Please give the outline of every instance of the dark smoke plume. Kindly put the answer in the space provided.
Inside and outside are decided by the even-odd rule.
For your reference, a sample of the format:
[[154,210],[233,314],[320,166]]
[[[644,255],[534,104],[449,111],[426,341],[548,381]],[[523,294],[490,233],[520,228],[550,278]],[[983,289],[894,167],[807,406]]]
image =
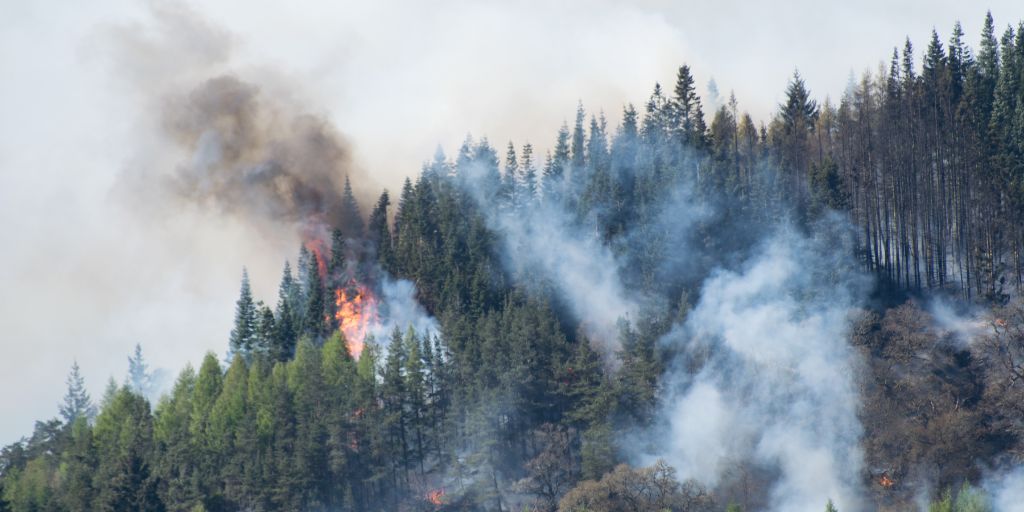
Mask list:
[[292,112],[278,105],[257,86],[230,75],[223,75],[205,81],[186,94],[169,98],[163,111],[162,126],[168,136],[191,154],[190,160],[178,166],[172,176],[173,191],[181,197],[246,217],[256,215],[279,221],[305,223],[313,221],[340,227],[344,221],[342,194],[344,180],[353,168],[347,143],[328,122],[312,115]]

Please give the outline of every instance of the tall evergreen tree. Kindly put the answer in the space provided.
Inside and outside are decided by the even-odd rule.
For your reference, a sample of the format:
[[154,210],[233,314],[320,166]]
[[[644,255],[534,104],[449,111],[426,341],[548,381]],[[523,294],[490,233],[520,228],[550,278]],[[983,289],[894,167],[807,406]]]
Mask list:
[[309,258],[305,275],[307,279],[305,286],[306,294],[306,302],[303,317],[303,334],[319,341],[329,330],[332,317],[329,313],[327,295],[323,278],[319,273],[319,268],[316,258]]
[[91,420],[96,414],[96,410],[86,389],[83,377],[81,376],[79,366],[76,360],[73,364],[66,380],[67,386],[67,390],[59,408],[61,417],[63,418],[66,425],[71,426],[80,418],[87,420]]
[[148,367],[143,357],[141,345],[137,343],[132,354],[128,358],[129,366],[125,384],[134,392],[144,397],[149,396],[153,391],[153,379]]
[[245,355],[250,354],[256,341],[256,330],[257,312],[250,285],[247,269],[243,268],[241,287],[239,298],[236,303],[234,327],[230,335],[230,352]]
[[300,286],[292,274],[290,263],[286,261],[284,267],[278,293],[278,300],[275,311],[273,337],[269,349],[270,356],[277,360],[285,360],[290,358],[294,351],[295,342],[299,334],[300,324],[300,312],[298,308],[300,297]]
[[364,224],[358,203],[354,195],[348,175],[346,175],[344,188],[342,198],[342,213],[343,217],[339,226],[343,232],[354,238],[362,238],[364,230]]

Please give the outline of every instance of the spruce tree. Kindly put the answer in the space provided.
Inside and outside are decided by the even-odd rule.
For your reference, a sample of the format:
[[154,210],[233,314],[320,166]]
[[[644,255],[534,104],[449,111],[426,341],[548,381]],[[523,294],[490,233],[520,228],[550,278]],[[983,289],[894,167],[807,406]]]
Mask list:
[[290,263],[286,260],[278,294],[278,300],[274,316],[274,325],[272,341],[269,346],[269,355],[276,360],[283,361],[291,358],[299,331],[299,311],[297,307],[299,303],[300,289],[292,274]]
[[354,196],[349,177],[346,175],[342,199],[342,217],[340,225],[342,231],[346,233],[353,238],[362,238],[364,230],[364,224],[358,203]]
[[333,229],[331,236],[331,249],[330,260],[327,268],[329,276],[333,279],[338,279],[341,274],[345,272],[346,254],[346,244],[342,231],[338,229]]
[[314,340],[321,340],[328,330],[331,320],[327,305],[326,292],[323,280],[319,274],[318,264],[315,258],[309,258],[306,273],[306,301],[303,319],[303,334]]
[[133,354],[128,357],[129,368],[125,384],[136,393],[144,397],[148,396],[153,392],[153,388],[152,376],[149,371],[148,366],[145,362],[140,344],[136,344]]
[[236,353],[248,356],[251,352],[256,340],[256,308],[253,298],[247,271],[244,267],[239,298],[236,303],[234,327],[230,335],[230,347],[231,353]]
[[694,80],[689,65],[683,65],[678,70],[674,92],[675,96],[670,104],[673,127],[677,134],[678,139],[686,146],[701,149],[705,146],[705,138],[706,126],[700,98],[696,92]]
[[78,418],[83,418],[90,421],[97,413],[85,386],[84,380],[80,373],[79,365],[74,361],[66,381],[67,385],[67,391],[59,408],[60,414],[64,421],[65,425],[72,426]]
[[521,176],[522,174],[522,195],[521,202],[526,205],[530,205],[536,198],[538,194],[538,179],[533,156],[533,147],[530,143],[526,143],[522,149]]
[[394,272],[394,257],[391,234],[388,222],[388,209],[390,202],[388,193],[385,189],[379,198],[371,214],[369,222],[369,231],[368,235],[375,246],[377,253],[377,259],[386,270]]
[[516,150],[511,140],[507,146],[502,188],[502,197],[506,205],[513,210],[518,208],[519,204],[520,172]]

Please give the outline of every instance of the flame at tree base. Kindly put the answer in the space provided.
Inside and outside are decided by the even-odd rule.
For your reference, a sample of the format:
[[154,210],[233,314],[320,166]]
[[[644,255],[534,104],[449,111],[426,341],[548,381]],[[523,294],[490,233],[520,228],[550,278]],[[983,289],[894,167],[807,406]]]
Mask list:
[[444,504],[445,493],[444,489],[437,489],[427,492],[426,497],[427,501],[436,506],[439,506]]
[[338,323],[338,327],[345,337],[347,348],[354,358],[358,360],[365,346],[365,338],[371,326],[379,321],[377,310],[377,300],[369,289],[352,279],[346,286],[335,290],[335,319]]

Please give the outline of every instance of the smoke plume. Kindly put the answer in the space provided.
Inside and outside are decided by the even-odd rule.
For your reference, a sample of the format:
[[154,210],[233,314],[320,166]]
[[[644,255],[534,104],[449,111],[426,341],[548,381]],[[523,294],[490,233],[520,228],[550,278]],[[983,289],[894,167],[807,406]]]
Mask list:
[[132,206],[161,216],[189,205],[232,216],[259,229],[297,230],[303,240],[324,231],[323,226],[340,227],[354,221],[353,213],[344,200],[346,179],[351,178],[364,200],[377,183],[354,163],[349,142],[325,117],[309,107],[302,86],[281,72],[243,66],[235,56],[235,38],[185,7],[175,3],[150,6],[150,23],[140,26],[120,26],[110,32],[122,74],[133,93],[141,96],[144,129],[149,131],[148,144],[140,144],[141,152],[123,173],[116,190],[134,202]]
[[865,290],[863,280],[845,259],[849,246],[840,221],[823,231],[832,235],[813,240],[783,229],[764,243],[762,250],[739,271],[717,271],[704,282],[701,298],[686,320],[661,341],[683,351],[665,377],[662,416],[664,430],[654,435],[655,457],[664,457],[678,469],[682,478],[692,478],[712,487],[726,483],[732,470],[751,464],[777,475],[769,494],[768,510],[816,510],[832,498],[841,510],[858,510],[862,455],[859,447],[858,392],[853,378],[860,363],[847,342],[848,315]]
[[230,75],[221,75],[204,81],[186,93],[173,96],[165,103],[162,125],[167,136],[191,154],[191,158],[177,166],[172,177],[173,192],[185,199],[215,206],[227,212],[244,216],[262,216],[268,219],[297,222],[317,217],[335,226],[343,220],[342,197],[344,179],[353,168],[347,144],[329,123],[312,115],[291,111],[278,105],[257,86]]

